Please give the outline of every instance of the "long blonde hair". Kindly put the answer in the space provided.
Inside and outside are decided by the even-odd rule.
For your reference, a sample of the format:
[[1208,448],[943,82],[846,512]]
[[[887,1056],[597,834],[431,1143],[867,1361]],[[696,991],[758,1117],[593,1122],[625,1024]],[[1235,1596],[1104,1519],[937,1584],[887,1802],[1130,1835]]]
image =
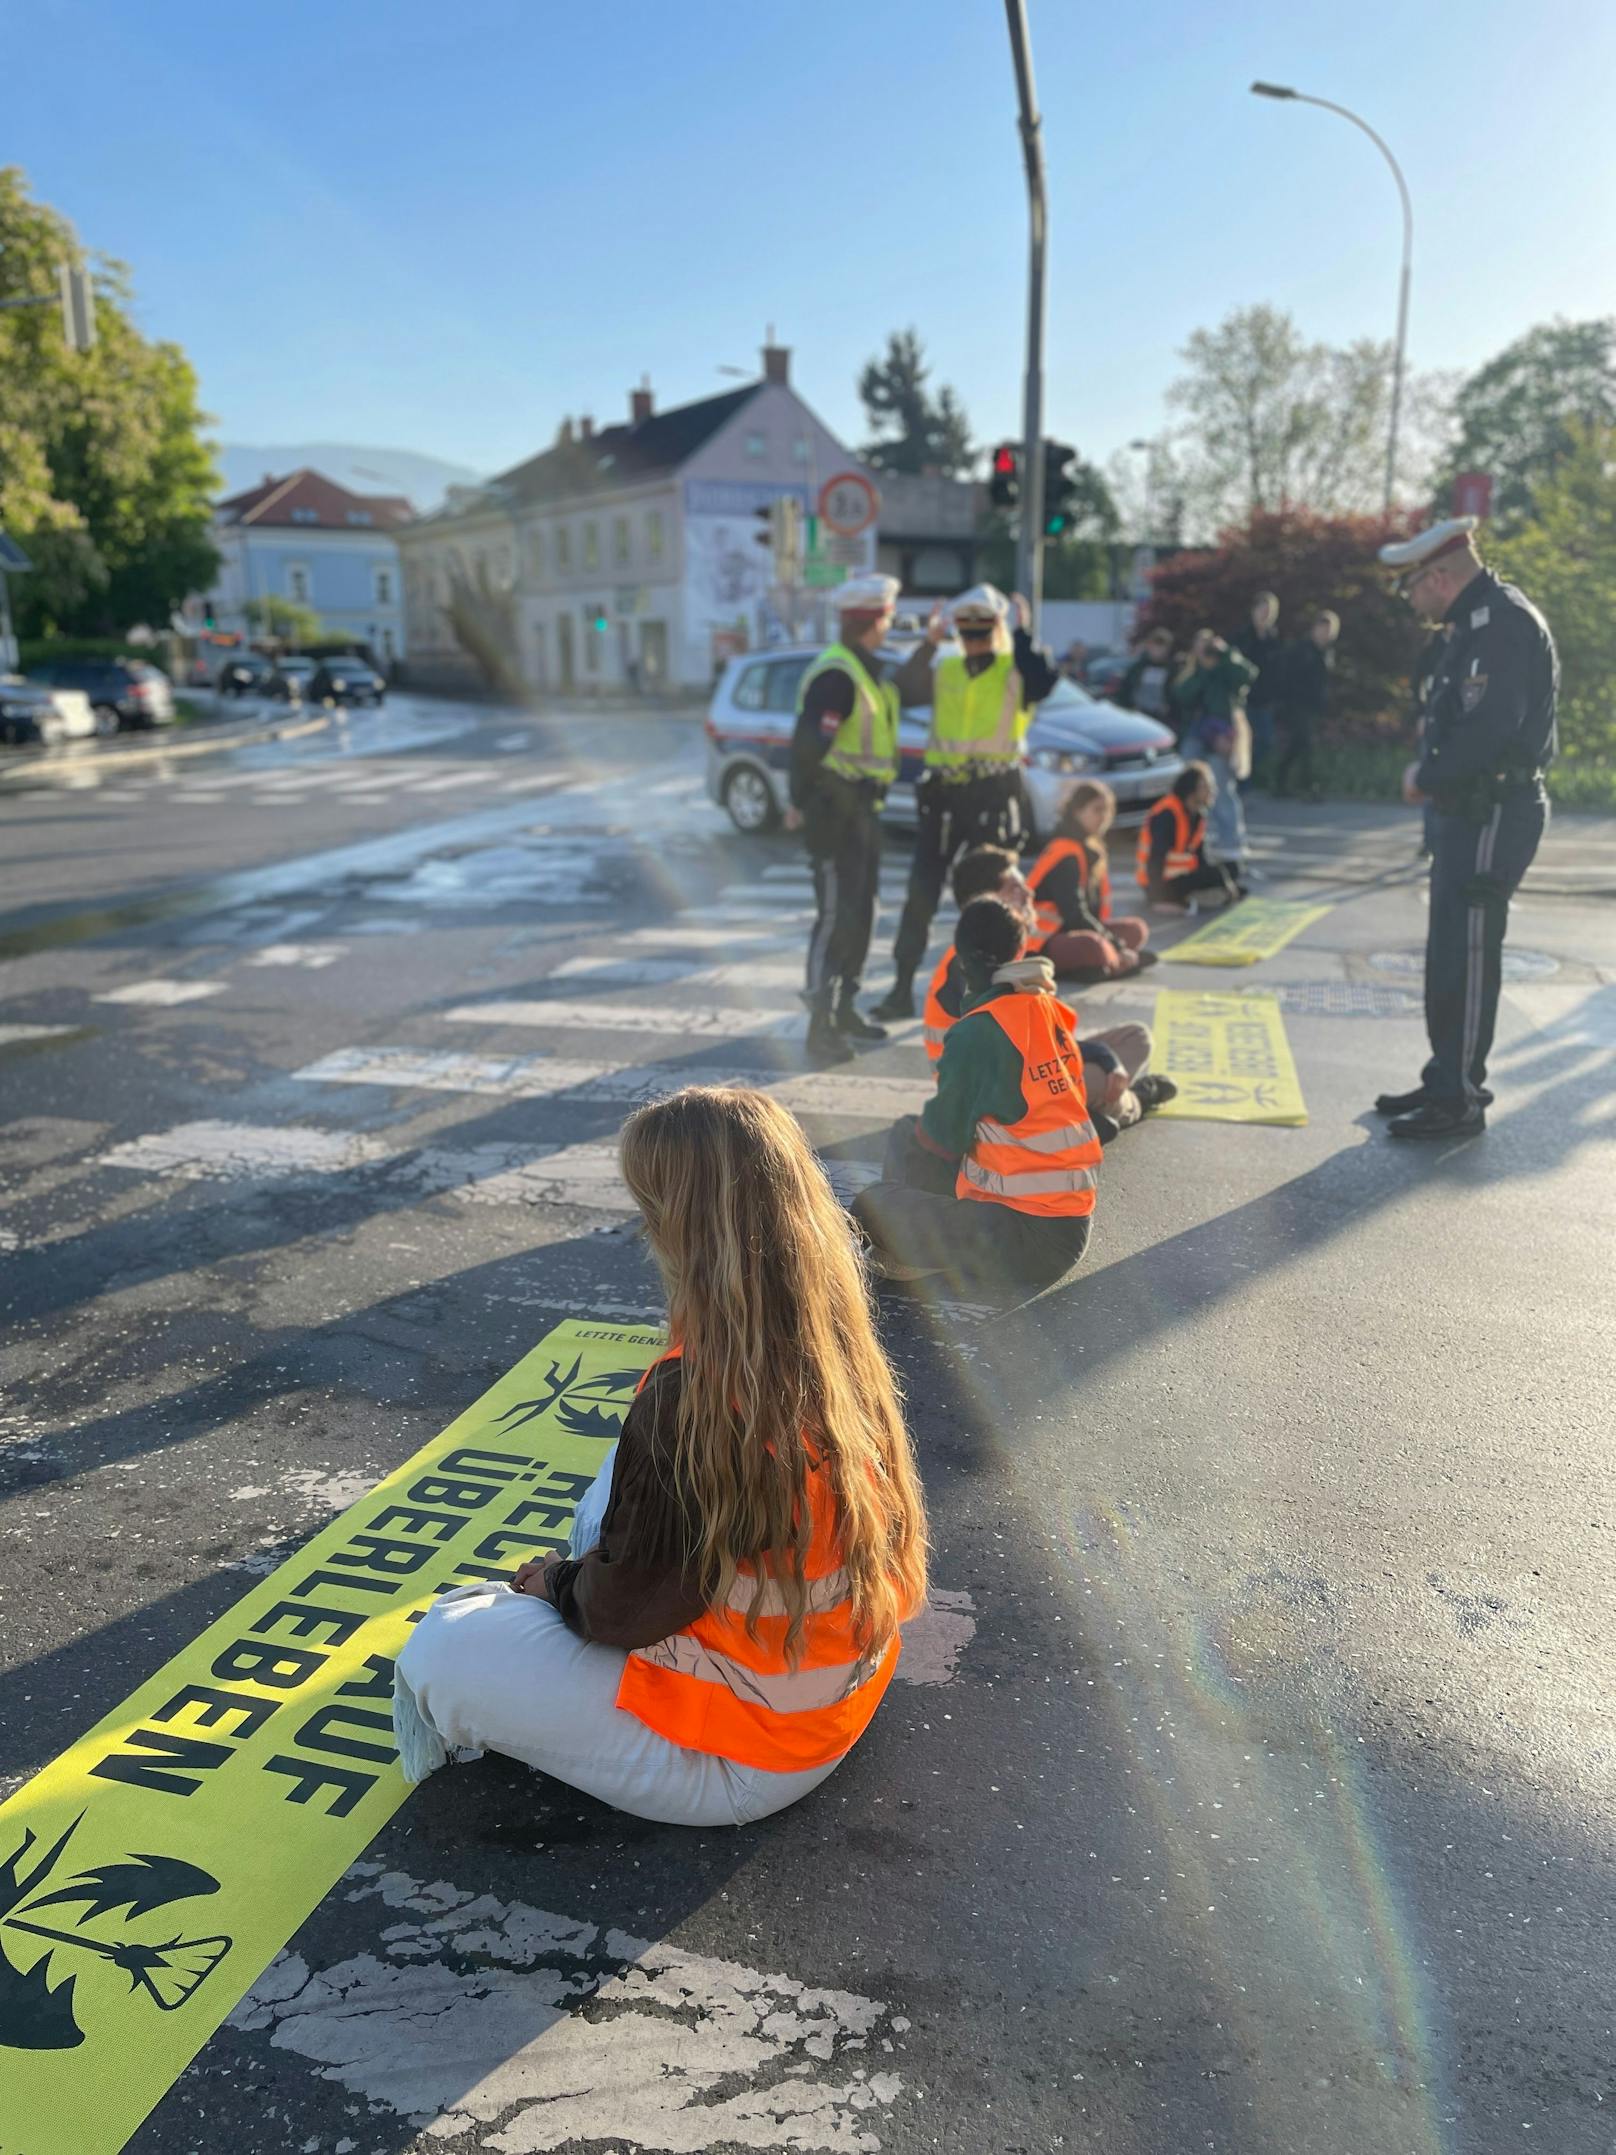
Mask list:
[[683,1350],[683,1381],[676,1428],[676,1478],[687,1521],[688,1555],[714,1605],[724,1604],[743,1561],[756,1567],[757,1583],[745,1622],[751,1634],[777,1593],[787,1616],[786,1657],[796,1660],[809,1599],[805,1563],[814,1530],[807,1478],[817,1465],[830,1476],[856,1640],[862,1653],[880,1652],[926,1594],[926,1527],[921,1489],[892,1371],[875,1334],[870,1297],[849,1224],[796,1120],[768,1095],[747,1089],[693,1086],[635,1111],[621,1133],[621,1164],[666,1288],[671,1341]]

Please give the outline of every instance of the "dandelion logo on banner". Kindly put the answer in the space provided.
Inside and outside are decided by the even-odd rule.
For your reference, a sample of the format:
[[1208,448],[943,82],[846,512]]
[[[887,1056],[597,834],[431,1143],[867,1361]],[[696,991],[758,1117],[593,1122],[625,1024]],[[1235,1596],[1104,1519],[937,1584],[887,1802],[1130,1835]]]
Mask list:
[[[30,1829],[0,1863],[0,2046],[28,2050],[66,2050],[84,2043],[78,1987],[91,1966],[114,1969],[158,2011],[171,2012],[188,2002],[221,1964],[234,1943],[229,1935],[149,1937],[138,1933],[153,1915],[175,1903],[217,1893],[220,1882],[201,1867],[174,1857],[133,1852],[124,1860],[80,1871],[48,1891],[83,1816],[82,1812],[49,1849],[35,1857],[36,1836]],[[174,1922],[170,1915],[154,1928],[166,1931]]]

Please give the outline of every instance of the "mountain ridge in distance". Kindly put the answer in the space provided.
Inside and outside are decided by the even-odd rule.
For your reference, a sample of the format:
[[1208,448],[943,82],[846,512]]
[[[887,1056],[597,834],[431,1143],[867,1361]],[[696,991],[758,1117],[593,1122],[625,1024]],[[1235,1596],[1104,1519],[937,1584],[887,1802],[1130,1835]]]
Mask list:
[[421,514],[440,506],[449,485],[478,485],[483,475],[474,470],[418,452],[338,443],[314,443],[262,446],[216,443],[215,456],[223,478],[222,499],[261,483],[267,473],[280,479],[305,466],[358,493],[403,494]]

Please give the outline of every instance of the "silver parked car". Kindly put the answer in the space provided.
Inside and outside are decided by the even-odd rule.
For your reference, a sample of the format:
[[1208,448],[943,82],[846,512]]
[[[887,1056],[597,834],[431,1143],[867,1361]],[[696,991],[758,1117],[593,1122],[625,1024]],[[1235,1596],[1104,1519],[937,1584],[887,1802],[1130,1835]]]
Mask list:
[[[1098,701],[1064,679],[1035,710],[1022,755],[1035,840],[1047,839],[1074,784],[1084,776],[1105,780],[1117,796],[1120,820],[1140,820],[1183,768],[1172,731],[1146,716]],[[799,684],[819,647],[793,646],[732,658],[720,679],[706,721],[709,792],[743,833],[764,832],[777,826],[788,802],[789,760]],[[887,818],[911,826],[916,820],[915,788],[929,727],[929,713],[905,709],[900,728],[900,776],[887,798]],[[880,655],[890,666],[901,663],[913,644],[886,646]]]
[[0,673],[0,742],[6,745],[53,744],[66,740],[92,737],[107,729],[82,689],[52,687],[38,681]]

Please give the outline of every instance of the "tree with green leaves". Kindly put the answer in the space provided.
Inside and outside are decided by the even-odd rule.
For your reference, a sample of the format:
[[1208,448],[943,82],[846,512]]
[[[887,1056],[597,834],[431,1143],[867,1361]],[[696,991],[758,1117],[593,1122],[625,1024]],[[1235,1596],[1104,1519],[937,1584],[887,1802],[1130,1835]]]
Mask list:
[[[14,599],[21,634],[117,634],[140,622],[161,629],[186,595],[211,583],[218,561],[210,537],[210,498],[218,486],[211,451],[202,438],[195,374],[178,346],[145,340],[130,320],[131,288],[123,265],[98,256],[93,263],[97,343],[87,354],[68,351],[54,306],[0,312],[0,523],[35,561],[34,574],[16,579]],[[54,292],[59,264],[87,261],[67,220],[32,198],[19,169],[0,168],[0,299],[29,298]]]
[[[1554,784],[1556,797],[1574,805],[1587,790],[1589,804],[1608,805],[1616,779],[1616,424],[1572,425],[1552,468],[1536,482],[1535,510],[1530,520],[1487,548],[1489,565],[1520,588],[1545,613],[1561,658],[1560,737],[1564,766]],[[1602,785],[1584,788],[1578,781],[1601,771]]]
[[[1266,304],[1237,309],[1214,329],[1195,331],[1182,351],[1187,370],[1169,389],[1169,400],[1184,416],[1171,447],[1192,536],[1208,537],[1257,515],[1305,509],[1325,516],[1370,512],[1382,506],[1391,376],[1391,347],[1367,338],[1341,348],[1306,341],[1291,315]],[[1406,385],[1400,461],[1409,498],[1423,495],[1445,403],[1440,377],[1411,377]]]
[[1505,531],[1531,518],[1538,489],[1572,456],[1586,429],[1616,427],[1616,318],[1577,323],[1557,321],[1530,329],[1462,383],[1454,400],[1455,439],[1445,463],[1445,481],[1464,471],[1485,472],[1493,477],[1492,518]]
[[885,356],[866,363],[857,384],[874,436],[860,453],[875,468],[912,475],[933,473],[952,478],[968,476],[973,460],[968,419],[953,390],[945,385],[933,396],[928,389],[929,370],[917,332],[912,328],[891,334]]
[[325,635],[324,620],[315,608],[298,601],[272,595],[266,598],[254,598],[245,603],[244,612],[249,627],[254,633],[299,649],[320,641]]

